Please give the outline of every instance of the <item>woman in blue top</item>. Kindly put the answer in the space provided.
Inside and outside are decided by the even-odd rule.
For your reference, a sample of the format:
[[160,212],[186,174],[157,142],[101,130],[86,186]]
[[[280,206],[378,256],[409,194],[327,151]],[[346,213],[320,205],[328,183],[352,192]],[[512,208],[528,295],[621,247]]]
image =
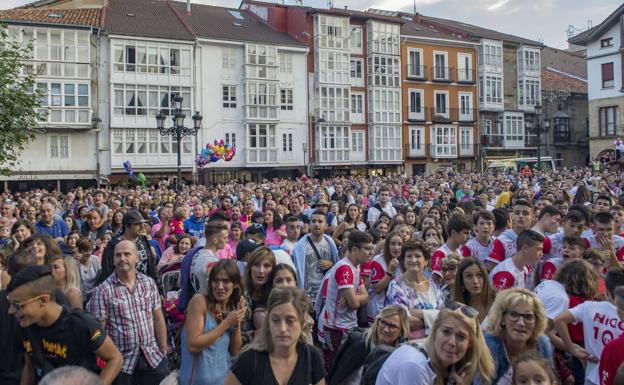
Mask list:
[[552,367],[553,348],[547,336],[544,335],[548,320],[542,303],[534,293],[526,289],[516,288],[511,288],[498,293],[485,322],[485,341],[495,362],[496,371],[491,385],[512,385],[513,371],[510,363],[521,354],[528,352],[534,352],[548,361]]
[[206,295],[199,293],[192,298],[188,306],[184,327],[181,336],[181,365],[179,379],[180,385],[222,385],[228,373],[231,356],[237,355],[242,345],[240,326],[245,314],[244,301],[242,294],[240,273],[236,264],[233,260],[220,260],[211,270],[209,275]]

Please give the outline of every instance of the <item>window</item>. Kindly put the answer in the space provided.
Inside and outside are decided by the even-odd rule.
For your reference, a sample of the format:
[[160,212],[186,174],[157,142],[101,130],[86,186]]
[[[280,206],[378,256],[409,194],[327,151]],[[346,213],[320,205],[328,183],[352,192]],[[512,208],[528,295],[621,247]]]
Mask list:
[[554,120],[553,129],[554,141],[569,141],[571,136],[570,135],[570,119],[567,117],[555,117]]
[[518,86],[519,100],[519,104],[527,106],[533,106],[540,102],[541,93],[540,92],[540,80],[519,80]]
[[437,126],[432,128],[432,133],[433,143],[431,157],[457,157],[457,150],[456,127],[450,126]]
[[602,88],[613,88],[614,86],[614,67],[613,62],[609,63],[604,63],[601,65],[602,79]]
[[408,72],[407,77],[414,77],[419,78],[423,77],[422,51],[422,49],[408,49]]
[[280,53],[279,56],[279,69],[280,73],[292,73],[293,71],[293,54],[287,53]]
[[293,134],[291,133],[283,133],[282,136],[282,151],[285,152],[292,152],[293,150]]
[[457,82],[470,82],[474,81],[473,77],[472,64],[472,55],[460,53],[458,56]]
[[293,90],[291,89],[281,89],[280,92],[280,106],[281,110],[293,110]]
[[344,52],[338,52],[334,51],[322,50],[319,56],[319,81],[325,83],[349,84],[350,80],[349,76],[350,72],[350,63],[349,54]]
[[448,110],[448,92],[444,91],[434,91],[435,99],[435,114],[438,115],[447,116],[449,111]]
[[50,107],[49,114],[44,114],[45,110],[39,110],[42,122],[59,123],[90,123],[90,103],[89,84],[75,83],[54,83],[37,82],[36,88],[44,93],[40,100],[41,107]]
[[396,57],[374,55],[368,58],[369,84],[372,86],[377,86],[400,87],[400,76],[399,59]]
[[49,148],[50,158],[55,159],[69,159],[69,135],[49,135]]
[[268,66],[275,66],[276,64],[277,51],[275,46],[255,44],[247,44],[246,50],[247,54],[247,59],[246,64]]
[[393,55],[399,55],[400,26],[397,24],[384,23],[377,21],[371,21],[367,30],[367,40],[369,53],[377,53]]
[[619,123],[618,109],[615,105],[610,107],[605,107],[599,108],[599,136],[614,136],[616,133],[616,128]]
[[482,135],[491,135],[493,134],[492,129],[492,120],[488,119],[484,119],[483,122],[483,126]]
[[357,53],[361,53],[362,51],[363,44],[362,43],[362,27],[358,26],[355,26],[351,27],[351,51]]
[[480,54],[483,64],[489,66],[493,66],[498,67],[502,66],[502,46],[498,45],[488,44],[487,43],[479,47]]
[[225,133],[225,143],[231,145],[232,147],[236,147],[236,133]]
[[247,82],[247,95],[246,114],[248,118],[260,118],[277,119],[278,102],[277,95],[277,83]]
[[488,104],[502,104],[503,100],[502,99],[502,77],[495,75],[480,75],[480,101],[484,102]]
[[363,77],[363,60],[359,59],[355,59],[354,61],[353,58],[350,62],[350,75],[352,79],[362,79]]
[[378,161],[394,161],[401,160],[401,147],[402,143],[401,138],[401,126],[395,126],[375,125],[373,128],[373,143],[371,143],[371,160]]
[[408,119],[424,119],[424,110],[423,106],[424,90],[408,89],[409,96],[408,115]]
[[342,161],[349,161],[349,151],[351,147],[349,141],[351,136],[349,126],[320,125],[317,129],[320,134],[317,138],[318,160],[323,162]]
[[190,88],[184,87],[153,86],[126,84],[113,84],[113,97],[112,104],[114,116],[132,115],[155,116],[162,110],[165,115],[171,116],[174,107],[172,99],[177,93],[183,97],[182,108],[188,120],[191,116],[191,95]]
[[[145,129],[111,129],[112,141],[112,151],[114,155],[120,156],[132,154],[131,159],[138,160],[138,164],[149,164],[150,161],[156,161],[157,157],[148,159],[146,155],[177,154],[177,143],[169,136],[161,136],[157,130]],[[182,153],[189,155],[193,152],[193,143],[191,137],[184,137],[182,141]],[[136,155],[141,156],[137,158],[132,158]]]
[[460,153],[465,154],[463,155],[468,155],[472,153],[473,139],[472,132],[472,128],[460,128]]
[[351,150],[354,152],[364,152],[364,132],[360,131],[352,131],[352,146]]
[[504,133],[504,137],[505,141],[512,141],[519,142],[523,147],[524,143],[524,123],[523,114],[505,114],[504,123],[505,129]]
[[117,72],[129,72],[159,74],[168,74],[190,76],[191,70],[191,53],[190,46],[177,44],[138,41],[134,42],[128,41],[126,42],[114,42],[112,50],[113,70]]
[[606,48],[613,47],[613,38],[604,38],[606,39],[601,39],[600,42],[601,48]]
[[424,127],[409,127],[409,145],[410,151],[415,152],[424,152]]
[[369,121],[376,123],[401,123],[400,89],[383,89],[375,88],[369,91]]
[[351,112],[354,114],[363,114],[364,108],[363,110],[364,101],[363,103],[364,94],[360,93],[352,93],[351,96]]
[[434,52],[434,79],[443,80],[448,80],[449,78],[447,63],[448,62],[447,58],[447,54],[445,51],[444,53]]
[[247,124],[248,136],[248,162],[277,162],[277,156],[276,129],[274,124]]
[[222,68],[225,69],[234,69],[236,66],[236,49],[234,48],[222,48],[221,55],[222,53]]
[[223,107],[226,108],[236,108],[237,104],[237,97],[236,86],[223,86],[222,88],[223,102]]
[[459,111],[459,115],[460,120],[469,120],[473,118],[472,99],[472,93],[459,93],[459,103],[460,107]]
[[340,17],[323,14],[317,14],[315,21],[315,34],[319,48],[324,48],[349,49],[349,44],[351,37],[351,32],[348,17]]
[[540,55],[539,51],[535,50],[527,49],[520,49],[519,52],[520,60],[519,60],[521,67],[526,71],[540,71]]
[[320,96],[319,100],[320,104],[320,115],[328,122],[334,122],[338,121],[343,122],[350,122],[350,109],[349,105],[350,101],[350,92],[349,87],[337,87],[323,86],[320,86]]

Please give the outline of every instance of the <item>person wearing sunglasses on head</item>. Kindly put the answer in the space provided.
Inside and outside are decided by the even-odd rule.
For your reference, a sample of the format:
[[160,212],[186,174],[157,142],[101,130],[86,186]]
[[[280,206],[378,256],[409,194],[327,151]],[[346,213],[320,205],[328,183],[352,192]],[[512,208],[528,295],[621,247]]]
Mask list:
[[485,341],[495,362],[496,370],[491,382],[492,385],[505,384],[510,384],[513,377],[511,362],[520,355],[527,352],[535,352],[552,364],[553,360],[553,348],[548,338],[544,333],[546,329],[548,321],[544,307],[537,295],[527,289],[519,288],[511,288],[498,293],[485,322]]
[[83,367],[95,373],[100,372],[95,362],[98,357],[106,364],[100,373],[100,378],[105,385],[111,384],[118,374],[123,364],[123,357],[100,323],[87,313],[77,309],[72,309],[58,304],[55,300],[54,293],[57,288],[53,278],[50,267],[37,265],[24,268],[14,276],[8,288],[7,300],[9,304],[9,314],[13,315],[22,329],[21,335],[25,364],[22,372],[21,385],[38,383],[43,376],[58,367],[72,365]]
[[[489,384],[495,373],[494,362],[485,343],[478,319],[478,311],[473,308],[457,302],[450,302],[439,313],[433,324],[432,331],[423,344],[405,343],[395,350],[386,358],[376,378],[376,385],[409,385],[413,384],[426,385],[451,384],[460,385],[470,385],[474,379]],[[364,381],[368,377],[365,372]]]

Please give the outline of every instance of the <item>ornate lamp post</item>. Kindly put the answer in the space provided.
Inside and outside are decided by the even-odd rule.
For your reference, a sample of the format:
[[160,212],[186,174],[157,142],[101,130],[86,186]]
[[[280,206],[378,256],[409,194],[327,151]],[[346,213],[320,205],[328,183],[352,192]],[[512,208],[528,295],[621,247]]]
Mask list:
[[193,123],[193,127],[188,128],[184,126],[184,120],[186,116],[182,110],[183,97],[177,94],[173,97],[174,109],[172,118],[173,126],[166,128],[165,125],[165,121],[167,117],[161,109],[160,113],[156,116],[157,126],[162,136],[171,136],[177,143],[177,179],[176,188],[179,192],[181,188],[181,156],[182,148],[181,142],[184,137],[189,136],[196,136],[201,127],[201,123],[203,118],[198,111],[192,116]]
[[549,132],[550,126],[550,122],[546,117],[543,121],[541,120],[542,114],[542,106],[538,103],[534,106],[535,114],[534,122],[528,121],[526,123],[528,131],[536,135],[537,137],[537,169],[541,171],[541,136]]

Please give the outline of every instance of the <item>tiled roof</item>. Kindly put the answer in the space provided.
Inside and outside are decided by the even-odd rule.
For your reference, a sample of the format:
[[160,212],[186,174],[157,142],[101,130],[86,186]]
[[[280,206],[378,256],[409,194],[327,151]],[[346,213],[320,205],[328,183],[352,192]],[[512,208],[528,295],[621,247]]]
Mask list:
[[451,28],[466,31],[475,37],[492,39],[495,40],[500,40],[522,44],[538,46],[542,46],[543,44],[539,42],[521,37],[504,33],[489,29],[465,23],[453,20],[439,18],[427,16],[421,16],[425,22],[430,21],[439,24],[447,26]]
[[572,37],[568,39],[569,42],[573,44],[580,44],[585,41],[598,29],[599,25],[597,25]]
[[474,41],[469,38],[468,34],[456,33],[451,33],[436,27],[430,23],[413,21],[408,21],[404,19],[405,24],[401,25],[401,35],[405,36],[433,38],[449,40],[453,40],[464,43],[474,43]]
[[4,10],[0,11],[0,20],[6,21],[23,22],[28,22],[44,24],[58,24],[84,26],[91,26],[100,27],[101,9],[13,9],[10,10]]
[[186,3],[178,2],[170,2],[172,6],[197,37],[237,41],[246,41],[277,44],[279,45],[302,46],[304,45],[287,34],[275,31],[254,16],[244,10],[196,4],[191,4],[191,16],[186,13]]
[[576,76],[548,67],[541,70],[541,77],[542,89],[546,91],[567,91],[577,93],[582,93],[587,94],[588,88],[587,80],[584,80]]
[[194,36],[184,24],[176,15],[174,8],[168,1],[148,0],[110,0],[110,9],[107,17],[106,30],[111,34],[187,40],[193,40]]

